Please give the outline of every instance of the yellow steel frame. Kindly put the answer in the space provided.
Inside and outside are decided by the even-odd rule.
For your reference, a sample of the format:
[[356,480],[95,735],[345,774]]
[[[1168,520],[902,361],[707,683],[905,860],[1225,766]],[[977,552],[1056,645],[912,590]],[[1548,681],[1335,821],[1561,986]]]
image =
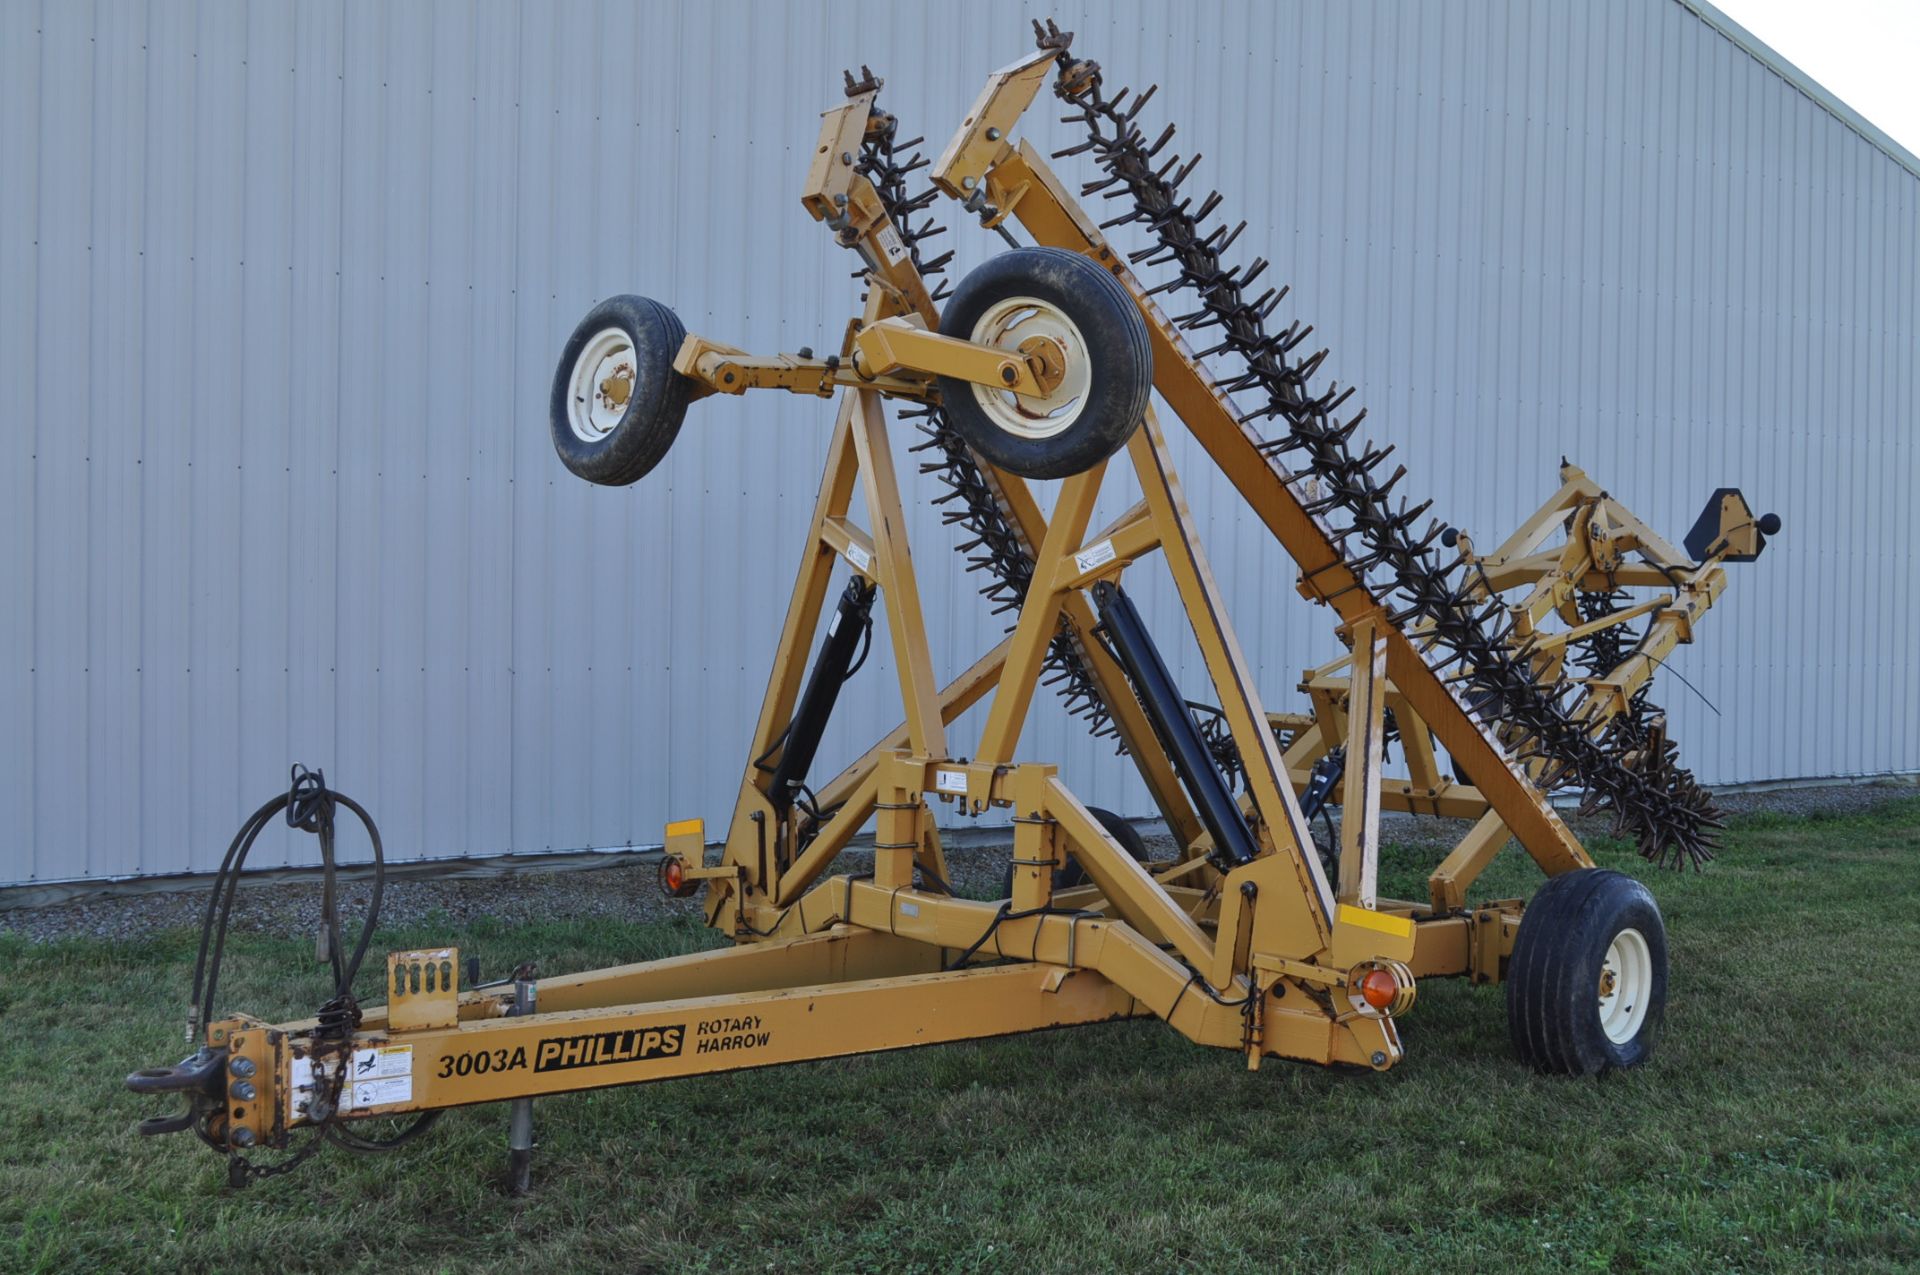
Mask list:
[[[1567,646],[1604,629],[1647,618],[1646,628],[1623,663],[1604,676],[1579,678],[1581,689],[1572,712],[1596,731],[1624,710],[1677,645],[1692,642],[1697,619],[1717,601],[1728,581],[1722,561],[1739,543],[1723,540],[1704,562],[1696,563],[1655,533],[1575,465],[1562,462],[1559,489],[1490,555],[1476,555],[1471,538],[1461,534],[1457,548],[1484,598],[1525,589],[1510,606],[1515,650],[1531,659],[1542,681],[1564,678]],[[1509,828],[1477,788],[1440,771],[1432,731],[1404,695],[1389,683],[1383,702],[1393,710],[1408,773],[1406,777],[1380,777],[1364,790],[1383,809],[1475,820],[1474,824],[1429,876],[1430,904],[1435,911],[1459,910],[1469,889],[1509,839]],[[1310,699],[1310,713],[1272,715],[1270,723],[1291,736],[1285,755],[1290,781],[1304,788],[1317,761],[1337,746],[1353,746],[1350,713],[1364,679],[1354,676],[1356,657],[1350,654],[1305,672],[1299,688]],[[1656,586],[1660,593],[1585,623],[1575,604],[1579,593]],[[1356,777],[1350,768],[1342,800],[1352,809]],[[1542,548],[1557,531],[1565,537],[1559,546]],[[1544,624],[1556,616],[1566,627],[1551,632]],[[1538,775],[1542,762],[1528,762],[1529,773]]]
[[[996,350],[940,337],[930,292],[853,157],[874,116],[872,88],[825,113],[802,204],[867,264],[870,289],[836,360],[755,356],[690,335],[675,366],[709,393],[770,389],[840,398],[819,490],[748,757],[777,753],[839,564],[877,587],[898,680],[902,722],[819,791],[820,823],[775,809],[764,767],[747,764],[716,862],[707,862],[697,820],[670,826],[667,847],[705,888],[705,919],[738,943],[733,949],[538,981],[538,1013],[513,1015],[511,994],[440,981],[425,991],[390,972],[390,1005],[368,1013],[347,1055],[313,1038],[311,1022],[270,1026],[244,1017],[210,1025],[208,1043],[257,1061],[255,1097],[229,1107],[216,1133],[271,1144],[308,1119],[334,1068],[354,1059],[344,1090],[353,1119],[1153,1014],[1198,1043],[1241,1051],[1250,1067],[1269,1056],[1387,1069],[1403,1056],[1394,1020],[1350,994],[1359,975],[1387,968],[1410,999],[1416,975],[1498,980],[1520,916],[1517,900],[1465,909],[1456,890],[1421,908],[1376,898],[1378,811],[1417,805],[1414,789],[1380,777],[1384,711],[1421,725],[1414,779],[1435,811],[1485,810],[1551,874],[1590,862],[1526,771],[1429,666],[1417,632],[1404,632],[1335,548],[1301,484],[1261,450],[1224,393],[1031,147],[1006,140],[1047,76],[1046,52],[997,72],[931,173],[937,186],[961,200],[978,195],[1042,243],[1076,250],[1107,266],[1135,296],[1153,339],[1156,390],[1302,572],[1302,593],[1332,608],[1354,653],[1341,680],[1332,665],[1308,679],[1317,712],[1283,756],[1200,541],[1161,423],[1151,412],[1120,456],[1063,482],[1049,518],[1021,478],[981,463],[1035,567],[1012,634],[943,686],[934,676],[884,400],[936,396],[938,376],[1025,388],[1039,369]],[[1227,872],[1208,862],[1208,839],[1117,663],[1095,639],[1090,591],[1157,552],[1168,567],[1247,775],[1245,808],[1259,854]],[[1019,743],[1048,644],[1061,632],[1076,643],[1127,750],[1184,852],[1176,864],[1136,863],[1047,765],[1019,759]],[[1012,898],[996,904],[953,898],[930,799],[970,812],[1012,811]],[[1338,738],[1351,749],[1339,880],[1326,880],[1296,797],[1303,763]],[[1559,509],[1547,509],[1483,565],[1493,589],[1524,580],[1555,605],[1569,564],[1529,558]],[[1704,568],[1655,618],[1671,641],[1683,641],[1721,584]],[[1130,466],[1144,498],[1110,526],[1090,532],[1092,509],[1109,469]],[[946,734],[960,713],[986,700],[986,725],[970,760],[957,760]],[[828,875],[835,858],[871,822],[875,849],[871,876]],[[1674,564],[1671,547],[1602,501],[1621,540]],[[1460,793],[1436,777],[1432,740],[1465,763],[1479,785]],[[1073,856],[1091,884],[1055,894],[1054,875]],[[458,970],[458,953],[398,954],[395,971],[427,962]],[[1592,688],[1596,721],[1633,683]],[[1570,478],[1566,499],[1591,494]]]

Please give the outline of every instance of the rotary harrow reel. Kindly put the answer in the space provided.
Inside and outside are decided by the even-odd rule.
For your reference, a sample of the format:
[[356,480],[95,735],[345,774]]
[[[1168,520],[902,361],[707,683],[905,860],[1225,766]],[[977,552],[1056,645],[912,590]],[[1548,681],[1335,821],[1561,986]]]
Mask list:
[[[930,161],[877,104],[882,82],[866,69],[822,120],[801,203],[858,260],[864,300],[833,354],[755,355],[686,331],[661,302],[623,295],[595,306],[565,344],[553,386],[549,430],[565,467],[595,484],[629,485],[658,465],[700,397],[768,390],[837,399],[826,465],[732,815],[712,852],[702,819],[668,824],[662,886],[701,903],[732,949],[579,974],[477,985],[450,947],[389,957],[385,1007],[358,1008],[350,964],[319,1020],[279,1025],[213,1013],[209,974],[188,1060],[129,1079],[140,1092],[186,1094],[187,1111],[150,1122],[153,1133],[192,1127],[251,1177],[250,1147],[389,1146],[346,1132],[355,1121],[511,1099],[515,1182],[524,1185],[535,1095],[1141,1016],[1242,1056],[1390,1068],[1404,1057],[1399,1023],[1429,976],[1505,984],[1516,1050],[1540,1070],[1588,1074],[1644,1062],[1659,1031],[1666,978],[1665,932],[1651,894],[1630,877],[1596,868],[1549,798],[1576,789],[1655,859],[1699,863],[1718,823],[1707,797],[1676,763],[1647,681],[1725,588],[1724,564],[1756,557],[1779,520],[1754,518],[1737,492],[1718,492],[1683,553],[1569,465],[1555,498],[1491,554],[1402,494],[1406,472],[1362,434],[1349,389],[1319,385],[1309,326],[1273,320],[1286,290],[1262,285],[1266,261],[1227,262],[1246,225],[1215,220],[1223,198],[1182,193],[1197,168],[1141,123],[1151,94],[1119,92],[1049,24],[1035,53],[995,73],[940,156]],[[1153,394],[1298,566],[1298,591],[1329,612],[1350,655],[1306,675],[1311,713],[1269,714],[1200,543]],[[888,407],[918,429],[912,448],[1006,638],[944,683],[933,674]],[[1082,804],[1055,766],[1018,755],[1033,698],[1049,684],[1139,772],[1179,850],[1157,862],[1128,824]],[[813,773],[841,688],[879,640],[891,644],[902,720],[835,776]],[[1417,902],[1381,897],[1376,880],[1382,808],[1476,819]],[[935,809],[1009,812],[1014,829],[1003,899],[954,896]],[[1175,680],[1126,585],[1158,558],[1171,578],[1208,674],[1196,701]],[[1100,174],[1081,187],[1117,209],[1099,222],[1015,128],[1050,80]],[[1012,245],[945,291],[934,206],[944,197]],[[1467,888],[1512,837],[1550,878],[1532,901],[1468,902]],[[1130,469],[1143,498],[1096,531],[1094,505],[1110,468]],[[840,852],[871,827],[873,871],[829,874]],[[948,728],[976,703],[987,709],[977,745],[951,748]],[[1311,820],[1336,804],[1344,818],[1322,854]],[[1105,234],[1133,226],[1147,245],[1124,256]],[[1406,757],[1405,778],[1382,773],[1389,737]],[[1048,513],[1029,484],[1060,480]]]

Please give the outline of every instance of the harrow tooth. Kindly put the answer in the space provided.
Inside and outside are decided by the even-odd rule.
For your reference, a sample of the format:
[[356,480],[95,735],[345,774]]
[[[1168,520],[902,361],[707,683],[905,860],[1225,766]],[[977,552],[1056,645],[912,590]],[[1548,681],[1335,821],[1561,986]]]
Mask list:
[[[1246,227],[1248,223],[1243,219],[1229,232],[1224,224],[1216,227],[1199,246],[1217,256],[1226,250]],[[1217,197],[1217,191],[1210,198]],[[1224,233],[1225,239],[1220,238]]]
[[1446,525],[1435,519],[1430,523],[1428,530],[1421,539],[1411,545],[1413,552],[1420,555],[1427,554],[1433,544],[1446,530]]
[[[1368,409],[1362,408],[1348,422],[1327,427],[1322,432],[1323,445],[1344,447],[1347,441],[1366,419]],[[1371,441],[1363,450],[1362,463],[1371,449]]]
[[1314,405],[1315,412],[1320,415],[1331,416],[1357,391],[1352,385],[1342,388],[1336,382],[1329,385],[1328,389]]
[[[1431,498],[1409,508],[1402,499],[1402,508],[1391,520],[1396,530],[1404,537],[1407,530],[1423,516],[1433,503]],[[1386,494],[1383,487],[1380,495]]]

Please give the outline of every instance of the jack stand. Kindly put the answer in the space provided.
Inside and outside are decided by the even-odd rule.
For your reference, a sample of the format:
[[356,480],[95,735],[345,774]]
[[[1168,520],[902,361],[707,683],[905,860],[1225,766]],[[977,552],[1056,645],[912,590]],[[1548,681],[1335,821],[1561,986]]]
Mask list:
[[[510,1103],[509,1132],[508,1188],[511,1196],[520,1197],[530,1192],[531,1155],[535,1146],[533,1128],[533,1103],[531,1098],[518,1098]],[[524,1016],[536,1013],[537,995],[534,964],[529,961],[516,969],[514,979],[514,1001],[510,1016]]]

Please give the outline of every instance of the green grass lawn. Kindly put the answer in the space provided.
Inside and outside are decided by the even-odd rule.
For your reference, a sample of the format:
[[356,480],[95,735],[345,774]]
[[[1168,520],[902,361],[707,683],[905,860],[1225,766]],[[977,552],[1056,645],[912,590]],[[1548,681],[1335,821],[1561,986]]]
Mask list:
[[[1705,875],[1662,874],[1604,843],[1597,857],[1652,882],[1671,930],[1673,970],[1665,1040],[1650,1067],[1598,1081],[1537,1078],[1510,1057],[1501,992],[1434,980],[1403,1027],[1410,1057],[1389,1074],[1343,1074],[1270,1060],[1261,1072],[1146,1021],[540,1100],[534,1196],[503,1197],[505,1107],[455,1110],[422,1143],[377,1159],[330,1150],[289,1178],[230,1193],[221,1161],[187,1136],[140,1140],[131,1127],[150,1107],[120,1088],[130,1068],[178,1058],[194,936],[182,931],[141,943],[35,945],[0,935],[0,1270],[449,1270],[823,1269],[954,1270],[1598,1267],[1899,1269],[1920,1265],[1920,1023],[1908,995],[1920,984],[1920,799],[1845,818],[1742,820]],[[689,950],[711,942],[693,925],[557,924],[384,934],[373,950],[453,939],[495,971],[532,956],[551,973]],[[225,1003],[265,1015],[307,1013],[323,994],[310,943],[241,939],[229,955]],[[1510,851],[1485,882],[1487,896],[1530,892],[1532,868]],[[1389,852],[1382,887],[1412,893],[1427,864]]]

